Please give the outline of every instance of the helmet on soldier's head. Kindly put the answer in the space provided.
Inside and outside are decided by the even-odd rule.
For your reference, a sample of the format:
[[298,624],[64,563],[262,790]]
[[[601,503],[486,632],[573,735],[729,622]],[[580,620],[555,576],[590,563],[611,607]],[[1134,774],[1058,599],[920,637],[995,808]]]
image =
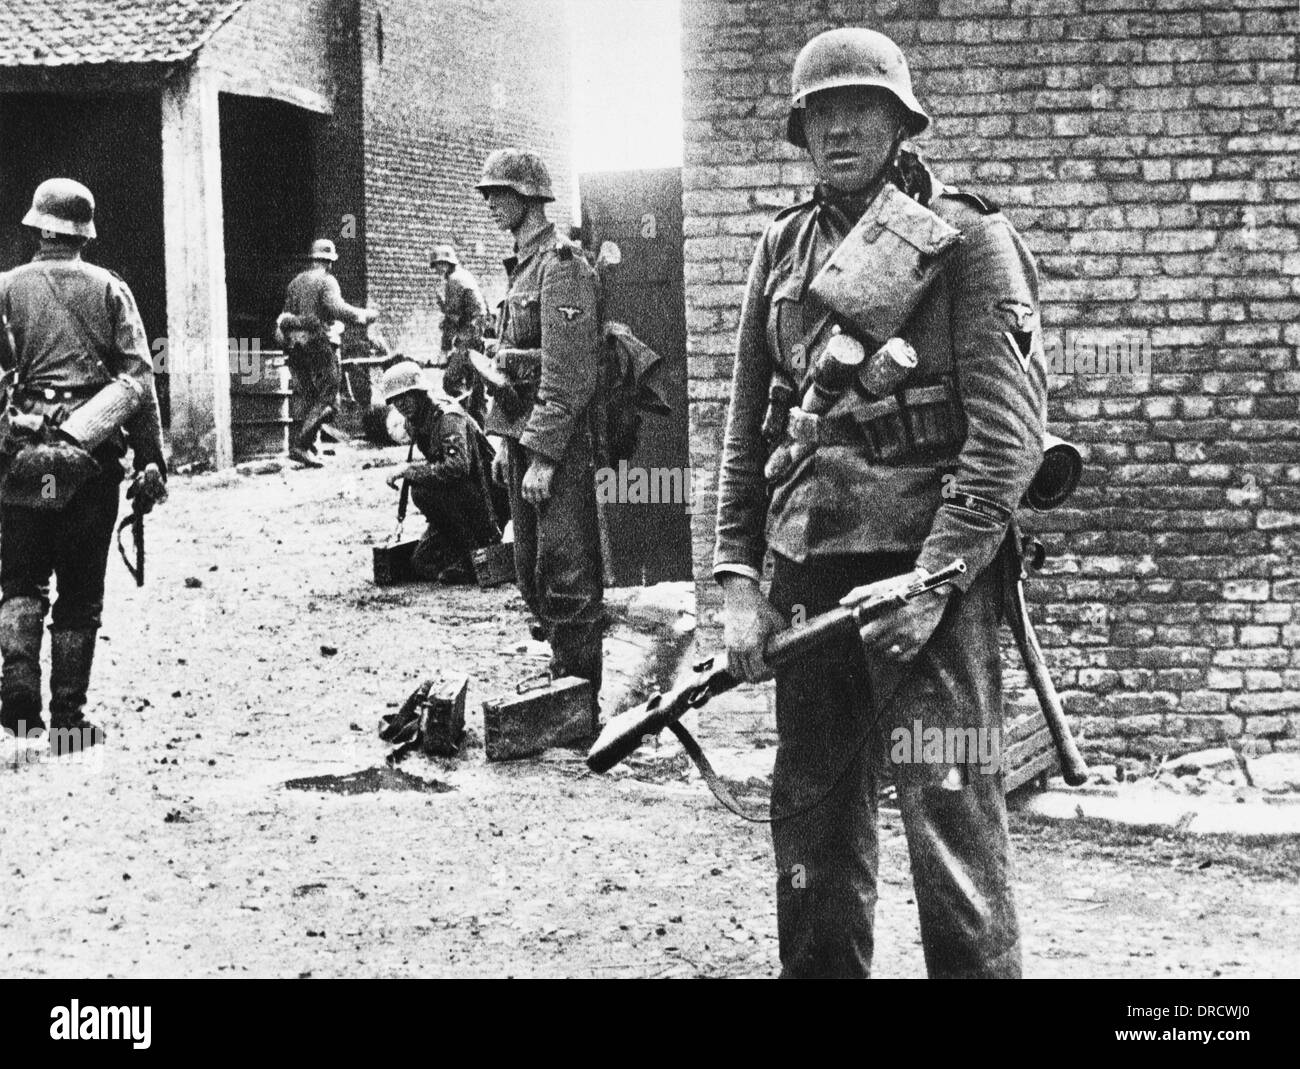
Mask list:
[[449,243],[435,245],[431,254],[430,265],[431,267],[439,263],[445,263],[454,266],[458,266],[459,262],[454,246]]
[[819,91],[848,86],[868,86],[887,90],[906,111],[905,129],[908,136],[919,134],[929,125],[930,119],[913,94],[910,75],[903,53],[891,39],[881,33],[867,29],[850,27],[827,31],[810,40],[799,53],[792,72],[792,99],[787,121],[787,139],[798,147],[807,148],[802,118],[807,97]]
[[540,157],[533,153],[514,149],[497,149],[490,154],[484,164],[479,182],[474,187],[483,193],[492,188],[510,188],[523,197],[545,201],[554,201],[549,172]]
[[93,219],[95,207],[94,197],[86,186],[74,180],[65,178],[53,178],[42,182],[34,192],[31,207],[22,220],[23,225],[62,234],[79,236],[89,239],[97,237]]
[[414,391],[426,392],[428,388],[422,369],[415,362],[407,360],[395,364],[384,373],[381,390],[386,403],[390,403],[403,394]]
[[313,242],[309,255],[309,259],[324,261],[338,261],[338,256],[334,242],[328,239],[318,239]]

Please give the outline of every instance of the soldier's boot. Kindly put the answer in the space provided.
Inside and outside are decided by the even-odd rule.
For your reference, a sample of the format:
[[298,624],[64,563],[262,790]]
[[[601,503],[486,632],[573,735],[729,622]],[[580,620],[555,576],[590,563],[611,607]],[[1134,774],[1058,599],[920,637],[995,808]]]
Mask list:
[[84,717],[83,710],[86,702],[97,635],[96,630],[51,630],[51,656],[50,745],[55,755],[74,753],[90,746],[103,743],[105,739],[104,731]]
[[552,632],[551,639],[554,656],[551,662],[551,670],[554,677],[569,675],[588,680],[592,683],[592,701],[590,730],[593,735],[599,733],[599,716],[600,710],[598,698],[603,676],[603,653],[602,628],[600,624],[578,626],[557,625]]
[[9,734],[24,737],[43,730],[40,658],[45,607],[39,599],[27,597],[13,597],[0,604],[0,654],[3,658],[3,676],[0,680],[0,727]]

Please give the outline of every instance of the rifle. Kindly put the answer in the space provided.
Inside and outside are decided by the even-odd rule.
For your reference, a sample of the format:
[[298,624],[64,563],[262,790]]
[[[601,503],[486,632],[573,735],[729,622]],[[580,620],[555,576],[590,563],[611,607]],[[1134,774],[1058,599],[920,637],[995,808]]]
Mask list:
[[[134,577],[137,587],[143,587],[145,578],[145,550],[144,519],[146,506],[142,495],[137,494],[133,500],[132,512],[119,523],[116,534],[117,546],[121,557],[128,570]],[[135,562],[133,566],[122,541],[122,532],[130,524],[135,551]]]
[[[742,682],[725,667],[726,655],[716,654],[696,664],[694,679],[674,690],[653,695],[648,701],[609,720],[586,758],[589,769],[602,774],[635,751],[645,741],[667,727],[677,735],[693,758],[698,751],[698,745],[678,722],[687,711],[704,706],[710,699],[733,688]],[[870,584],[860,601],[817,615],[804,624],[771,636],[763,658],[770,667],[779,668],[828,643],[857,635],[860,628],[897,606],[944,585],[967,571],[965,562],[960,559],[927,576],[918,577],[911,573]]]

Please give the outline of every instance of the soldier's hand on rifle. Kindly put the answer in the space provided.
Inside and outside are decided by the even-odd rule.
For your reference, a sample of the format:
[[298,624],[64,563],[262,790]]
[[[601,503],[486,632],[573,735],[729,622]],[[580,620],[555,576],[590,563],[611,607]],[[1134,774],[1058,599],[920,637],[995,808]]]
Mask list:
[[394,490],[400,490],[402,482],[406,479],[407,473],[407,468],[403,467],[389,475],[386,479],[387,485]]
[[521,495],[525,501],[537,507],[551,496],[551,484],[558,465],[548,458],[539,454],[533,454],[522,482]]
[[[864,649],[868,654],[897,663],[907,663],[915,659],[938,626],[953,590],[950,585],[922,594],[904,604],[898,606],[860,629]],[[841,604],[848,604],[861,599],[862,587],[841,598]],[[914,574],[921,577],[927,574],[918,569]]]
[[728,656],[728,669],[732,675],[750,682],[758,682],[772,677],[773,673],[764,660],[764,651],[772,635],[786,628],[788,624],[763,596],[757,581],[743,575],[728,575],[723,577],[724,603],[723,616],[725,644]]
[[165,501],[168,495],[165,481],[157,464],[151,463],[137,473],[127,491],[127,498],[138,501],[141,512],[147,514],[155,504],[159,504]]

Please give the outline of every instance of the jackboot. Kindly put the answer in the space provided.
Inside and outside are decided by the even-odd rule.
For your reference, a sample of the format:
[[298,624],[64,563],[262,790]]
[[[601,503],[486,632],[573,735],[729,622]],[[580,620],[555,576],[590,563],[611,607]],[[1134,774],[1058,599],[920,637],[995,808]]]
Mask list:
[[551,669],[554,678],[569,675],[589,680],[592,685],[592,704],[590,730],[593,735],[599,732],[599,708],[598,698],[603,676],[603,622],[584,625],[559,625],[553,629],[550,637],[553,653]]
[[51,630],[51,658],[50,745],[56,756],[76,752],[105,741],[104,730],[84,718],[83,711],[86,701],[97,635],[96,630]]
[[3,657],[3,675],[0,681],[0,727],[10,734],[23,737],[46,728],[41,713],[42,705],[40,657],[45,606],[39,599],[30,597],[12,597],[0,604],[0,653]]

